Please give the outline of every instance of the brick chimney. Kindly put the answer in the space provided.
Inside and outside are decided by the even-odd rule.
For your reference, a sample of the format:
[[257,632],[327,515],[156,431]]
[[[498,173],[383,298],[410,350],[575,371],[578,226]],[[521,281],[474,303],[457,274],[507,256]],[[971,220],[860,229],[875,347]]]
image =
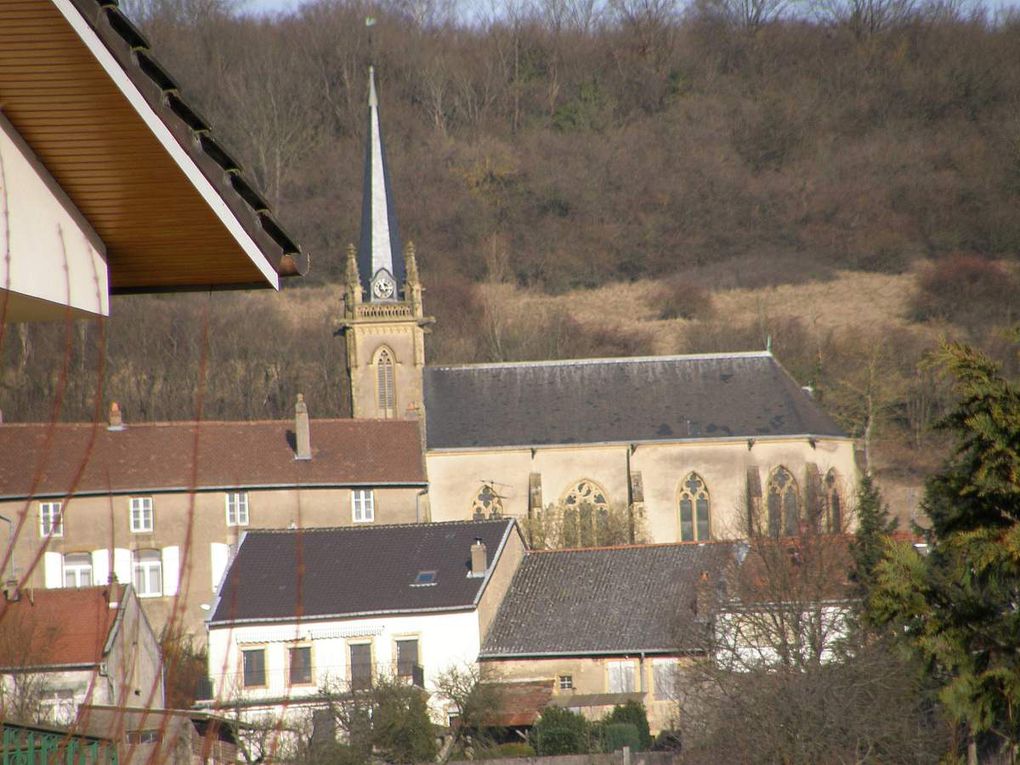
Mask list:
[[471,554],[471,576],[476,577],[484,576],[488,568],[487,547],[481,538],[475,538],[474,542],[471,546],[470,550]]
[[312,457],[310,443],[310,430],[307,406],[304,401],[303,394],[298,393],[295,408],[295,460],[310,460]]
[[125,429],[125,427],[119,405],[115,400],[110,406],[108,430],[111,431],[121,431]]

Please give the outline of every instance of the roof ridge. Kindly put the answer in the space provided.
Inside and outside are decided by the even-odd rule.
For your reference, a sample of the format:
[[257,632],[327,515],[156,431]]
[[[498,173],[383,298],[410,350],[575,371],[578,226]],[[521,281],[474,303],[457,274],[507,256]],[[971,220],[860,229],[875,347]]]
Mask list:
[[654,361],[690,361],[728,359],[775,358],[771,351],[759,351],[729,352],[621,357],[604,357],[506,362],[498,362],[467,364],[427,365],[426,370],[460,370],[537,367],[640,363]]
[[347,526],[324,526],[289,528],[257,528],[246,531],[246,535],[265,534],[279,534],[310,533],[345,531],[351,532],[362,531],[385,530],[399,528],[446,527],[455,526],[475,526],[483,524],[501,524],[516,523],[516,518],[502,518],[498,519],[437,521],[415,523],[379,524],[363,524]]
[[[246,426],[255,425],[294,425],[294,419],[261,419],[259,420],[169,420],[147,421],[129,421],[124,424],[124,429],[117,432],[124,432],[142,427],[173,427],[232,425]],[[97,421],[47,422],[0,422],[0,428],[77,427],[99,427],[106,430],[106,420]],[[417,424],[417,421],[408,419],[374,418],[310,418],[310,423],[327,423],[378,424],[382,423],[405,424]]]
[[740,540],[730,540],[714,539],[712,540],[667,542],[653,543],[635,543],[623,545],[611,545],[584,547],[551,549],[529,549],[526,554],[549,554],[606,551],[621,551],[639,549],[674,547],[698,547],[711,546],[734,545],[740,544]]

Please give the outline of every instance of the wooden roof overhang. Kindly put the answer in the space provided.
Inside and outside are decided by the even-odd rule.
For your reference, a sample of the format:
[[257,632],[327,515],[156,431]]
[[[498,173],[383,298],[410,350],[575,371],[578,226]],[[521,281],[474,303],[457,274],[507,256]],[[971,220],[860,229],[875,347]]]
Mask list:
[[207,123],[183,100],[175,82],[155,60],[145,38],[118,9],[115,0],[1,0],[0,5],[0,109],[106,244],[111,293],[262,287],[279,287],[279,277],[302,275],[308,268],[307,258],[277,222],[264,199],[243,176],[238,164],[213,136]]

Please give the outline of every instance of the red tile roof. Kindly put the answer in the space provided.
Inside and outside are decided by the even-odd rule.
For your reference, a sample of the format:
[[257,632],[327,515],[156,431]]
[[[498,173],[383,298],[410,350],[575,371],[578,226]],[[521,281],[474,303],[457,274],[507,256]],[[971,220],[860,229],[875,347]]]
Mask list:
[[110,587],[103,586],[77,589],[23,590],[19,601],[0,601],[0,667],[44,667],[58,665],[98,665],[102,660],[104,647],[118,612],[117,608],[110,608]]
[[169,490],[196,490],[233,487],[422,484],[426,483],[417,421],[332,419],[310,421],[312,460],[294,460],[294,421],[130,423],[122,431],[109,431],[105,424],[0,424],[0,498]]

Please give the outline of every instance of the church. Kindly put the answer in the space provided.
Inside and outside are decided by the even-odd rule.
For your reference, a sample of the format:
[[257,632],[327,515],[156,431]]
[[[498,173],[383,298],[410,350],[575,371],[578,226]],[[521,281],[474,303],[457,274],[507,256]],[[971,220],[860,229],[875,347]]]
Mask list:
[[531,529],[531,543],[586,546],[624,542],[700,542],[741,537],[757,532],[791,536],[808,527],[824,532],[842,532],[850,521],[847,504],[859,475],[853,442],[767,350],[739,353],[433,366],[426,364],[424,334],[432,320],[426,315],[414,246],[401,246],[381,126],[374,73],[370,71],[369,117],[360,244],[348,248],[340,329],[345,341],[352,414],[356,418],[421,420],[433,522],[515,516]]

